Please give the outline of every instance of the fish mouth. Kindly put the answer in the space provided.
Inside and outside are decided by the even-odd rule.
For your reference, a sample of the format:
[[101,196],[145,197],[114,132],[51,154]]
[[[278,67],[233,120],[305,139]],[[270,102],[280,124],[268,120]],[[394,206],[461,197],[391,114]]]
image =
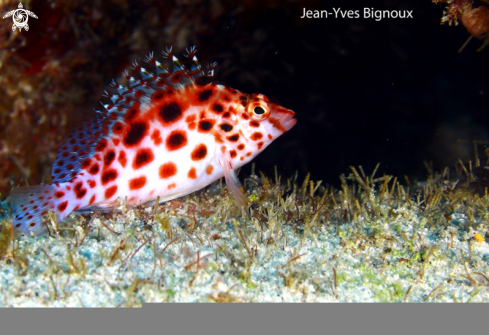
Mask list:
[[282,117],[280,117],[279,121],[281,124],[286,130],[287,131],[291,129],[297,122],[297,119],[294,118],[295,114],[293,111],[289,110],[288,109]]

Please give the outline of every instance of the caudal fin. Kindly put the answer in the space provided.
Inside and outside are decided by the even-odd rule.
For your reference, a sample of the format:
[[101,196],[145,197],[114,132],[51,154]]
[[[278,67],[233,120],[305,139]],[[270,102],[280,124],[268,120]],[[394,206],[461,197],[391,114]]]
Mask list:
[[14,230],[19,233],[28,234],[32,232],[37,235],[44,233],[47,229],[46,224],[42,219],[43,215],[47,214],[48,210],[55,211],[56,206],[55,189],[54,185],[36,185],[38,186],[21,187],[13,189],[10,195],[10,201],[12,212]]

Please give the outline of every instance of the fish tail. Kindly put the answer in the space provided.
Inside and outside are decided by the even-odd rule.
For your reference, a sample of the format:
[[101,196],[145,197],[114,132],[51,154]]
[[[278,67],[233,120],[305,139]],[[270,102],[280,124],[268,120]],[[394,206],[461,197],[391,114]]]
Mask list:
[[20,187],[12,190],[10,194],[10,203],[12,211],[13,223],[13,228],[16,233],[28,234],[32,231],[35,235],[39,235],[43,233],[47,230],[46,222],[43,220],[43,216],[50,210],[54,212],[58,215],[58,200],[55,196],[56,189],[54,185],[38,185],[36,186]]

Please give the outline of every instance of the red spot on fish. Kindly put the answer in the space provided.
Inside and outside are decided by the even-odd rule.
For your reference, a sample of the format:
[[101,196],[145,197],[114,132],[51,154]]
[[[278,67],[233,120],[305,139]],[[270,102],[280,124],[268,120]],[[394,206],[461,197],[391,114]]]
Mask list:
[[157,129],[155,129],[152,134],[151,137],[151,138],[156,146],[162,143],[162,139],[160,133],[161,132]]
[[86,188],[83,188],[83,184],[82,182],[78,182],[74,187],[74,191],[78,199],[82,199],[84,197],[87,192]]
[[123,140],[126,147],[130,147],[135,146],[141,143],[142,140],[147,134],[149,126],[148,126],[147,122],[141,121],[136,122],[132,123]]
[[117,171],[113,169],[109,169],[102,174],[101,179],[102,185],[105,185],[112,181],[116,179],[118,175]]
[[98,144],[95,149],[97,151],[102,151],[107,147],[108,143],[106,139],[102,139]]
[[212,107],[212,109],[214,112],[219,114],[220,113],[223,111],[223,106],[221,104],[215,103]]
[[125,167],[126,166],[127,160],[125,151],[120,151],[119,155],[118,160],[122,167]]
[[260,132],[255,132],[249,137],[253,140],[256,141],[260,140],[263,136],[264,135]]
[[264,143],[262,142],[258,142],[257,144],[257,148],[260,149],[263,147]]
[[105,198],[108,199],[112,197],[117,191],[117,185],[116,185],[109,187],[105,192]]
[[173,130],[167,138],[166,141],[166,146],[169,151],[172,151],[177,150],[183,147],[187,144],[187,136],[185,131],[181,130]]
[[138,169],[150,163],[154,160],[154,155],[151,149],[147,148],[143,148],[138,150],[134,159],[132,165],[134,169]]
[[203,120],[199,121],[198,127],[198,131],[202,133],[206,133],[211,131],[214,125],[215,121],[211,119],[205,119],[207,120]]
[[89,203],[89,205],[91,205],[95,202],[96,196],[97,195],[93,195],[90,200]]
[[254,121],[250,121],[250,123],[249,123],[251,127],[257,128],[260,127],[260,123],[256,121],[252,120]]
[[116,138],[113,138],[112,141],[115,146],[118,146],[120,142],[120,139]]
[[99,171],[99,166],[96,162],[89,170],[88,172],[93,175],[96,175]]
[[177,166],[172,162],[167,162],[169,163],[162,164],[159,169],[159,174],[160,178],[164,179],[169,178],[177,174]]
[[192,167],[189,171],[188,173],[188,177],[192,179],[196,179],[197,177],[196,173],[196,169]]
[[[135,104],[126,112],[125,117],[126,122],[131,122],[136,116],[139,112],[139,105],[137,104]],[[126,101],[126,104],[130,102],[128,101]]]
[[181,102],[178,102],[174,101],[169,103],[165,104],[159,108],[159,112],[158,114],[160,122],[165,126],[170,125],[182,119],[183,115],[183,111],[187,109],[183,106]]
[[96,186],[96,182],[93,180],[88,180],[87,182],[90,188],[95,188]]
[[157,101],[162,99],[164,95],[164,92],[162,90],[158,90],[153,93],[152,98],[153,100]]
[[90,166],[91,162],[92,161],[88,158],[86,159],[85,159],[81,165],[81,169],[86,169]]
[[67,207],[68,203],[68,201],[65,201],[61,203],[58,206],[58,210],[59,212],[63,212]]
[[198,91],[197,97],[197,101],[201,103],[206,103],[213,94],[213,89],[207,89],[199,92]]
[[201,160],[205,158],[207,154],[207,148],[205,144],[200,144],[195,147],[191,154],[191,158],[194,162],[195,161]]
[[237,152],[234,150],[230,150],[229,154],[230,152],[230,157],[234,159],[237,155]]
[[140,189],[146,185],[146,178],[145,176],[141,176],[141,177],[134,178],[129,181],[129,189],[132,190]]
[[234,135],[226,137],[227,140],[233,142],[237,142],[239,139],[239,134],[234,134]]
[[65,193],[61,191],[57,191],[55,194],[55,197],[59,199],[60,198],[62,198],[65,194]]
[[113,132],[117,134],[118,134],[122,133],[123,129],[124,128],[122,123],[120,122],[116,122],[113,127]]
[[240,143],[237,147],[238,150],[243,150],[245,147],[245,145],[241,143],[241,145]]
[[114,160],[115,158],[115,152],[116,151],[112,150],[108,152],[107,152],[104,157],[104,162],[105,166],[110,166]]
[[186,123],[192,123],[196,121],[196,115],[194,114],[190,114],[192,115],[187,116],[185,120]]
[[209,165],[206,169],[206,173],[209,175],[211,175],[213,171],[213,169],[214,169],[212,165]]

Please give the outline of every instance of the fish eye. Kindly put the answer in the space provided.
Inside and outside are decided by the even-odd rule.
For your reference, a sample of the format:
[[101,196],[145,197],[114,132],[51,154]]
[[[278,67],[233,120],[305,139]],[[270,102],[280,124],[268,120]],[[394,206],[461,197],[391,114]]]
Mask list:
[[261,115],[265,114],[265,110],[260,106],[256,106],[253,110],[254,114],[259,115]]
[[260,121],[262,121],[266,119],[270,116],[270,112],[271,112],[266,101],[262,99],[256,99],[250,103],[247,107],[248,114],[255,120]]

